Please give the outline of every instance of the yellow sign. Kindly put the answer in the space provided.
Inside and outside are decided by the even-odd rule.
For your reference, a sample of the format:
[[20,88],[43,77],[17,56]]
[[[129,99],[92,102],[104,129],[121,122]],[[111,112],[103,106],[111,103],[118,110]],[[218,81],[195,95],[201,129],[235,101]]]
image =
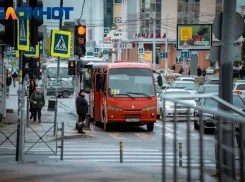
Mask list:
[[19,58],[19,52],[20,51],[16,50],[16,57]]
[[52,36],[51,42],[51,46],[50,55],[55,57],[70,58],[71,40],[71,32],[67,31],[53,30],[52,31],[51,38]]
[[30,35],[30,29],[29,20],[25,19],[23,20],[17,20],[17,49],[19,50],[28,51],[30,46],[30,39],[29,41]]
[[181,41],[185,41],[189,39],[190,38],[192,38],[192,27],[181,27],[180,30],[180,39]]
[[40,55],[40,45],[38,42],[38,46],[37,44],[35,48],[33,47],[31,47],[29,51],[25,51],[24,55],[27,57],[39,57]]

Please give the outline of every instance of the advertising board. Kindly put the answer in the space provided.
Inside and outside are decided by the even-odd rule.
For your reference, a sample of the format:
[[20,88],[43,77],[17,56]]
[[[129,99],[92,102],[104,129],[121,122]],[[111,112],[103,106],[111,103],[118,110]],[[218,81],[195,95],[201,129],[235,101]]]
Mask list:
[[178,24],[177,27],[177,49],[180,50],[210,50],[212,43],[212,25],[210,24]]

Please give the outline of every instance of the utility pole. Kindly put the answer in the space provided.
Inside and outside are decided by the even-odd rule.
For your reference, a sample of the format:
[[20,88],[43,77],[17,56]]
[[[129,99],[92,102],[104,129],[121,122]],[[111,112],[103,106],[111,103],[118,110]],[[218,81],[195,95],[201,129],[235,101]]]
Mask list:
[[169,69],[168,68],[168,11],[166,14],[166,27],[165,42],[165,53],[167,54],[165,60],[165,70]]
[[[234,46],[235,25],[236,7],[237,0],[224,0],[223,9],[221,40],[222,44],[221,48],[220,71],[219,77],[220,81],[219,90],[219,97],[230,103],[234,102],[233,101],[232,96],[233,74],[233,70],[234,52],[233,50]],[[233,163],[233,158],[231,152],[224,148],[222,153],[224,165],[226,175],[232,179],[234,177],[232,169]],[[223,131],[223,144],[227,148],[232,148],[234,139],[232,134],[232,130],[233,126],[230,122],[225,121]],[[221,108],[230,112],[226,108],[220,105]]]
[[[19,74],[19,82],[18,99],[18,122],[20,125],[20,138],[19,136],[20,142],[19,141],[20,151],[20,156],[19,160],[22,161],[24,161],[24,157],[25,139],[25,123],[23,119],[24,114],[25,96],[25,87],[24,82],[25,80],[22,74],[23,74],[24,67],[22,63],[23,63],[24,51],[19,50],[19,70],[21,70]],[[24,7],[23,0],[19,0],[19,7]]]
[[153,46],[152,51],[152,56],[153,68],[155,71],[156,67],[156,28],[155,17],[155,13],[156,12],[152,11],[151,15],[153,26],[153,43],[152,48]]
[[[58,88],[59,80],[60,64],[60,59],[58,56],[57,67],[57,75],[56,80],[57,78],[56,82],[57,80],[56,85],[56,97],[55,108],[54,123],[54,127],[53,134],[56,135],[57,123],[57,119],[58,103]],[[61,30],[62,26],[62,17],[59,21],[59,30]],[[60,6],[62,9],[63,5],[63,0],[60,0]]]

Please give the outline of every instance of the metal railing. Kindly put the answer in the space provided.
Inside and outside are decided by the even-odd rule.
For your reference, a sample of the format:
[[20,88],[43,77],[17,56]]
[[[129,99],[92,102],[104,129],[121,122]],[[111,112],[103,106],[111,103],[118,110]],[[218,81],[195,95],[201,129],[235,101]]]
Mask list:
[[[187,159],[186,172],[187,172],[186,181],[192,181],[192,177],[194,168],[191,164],[192,156],[193,158],[192,152],[193,148],[197,148],[199,151],[199,165],[197,168],[199,171],[199,181],[206,181],[205,176],[207,168],[204,165],[205,152],[204,149],[205,142],[204,141],[204,133],[208,118],[212,118],[215,123],[214,129],[215,133],[214,141],[215,159],[216,168],[214,170],[215,177],[217,177],[219,182],[234,181],[245,181],[244,156],[244,146],[245,140],[244,136],[245,128],[245,112],[237,108],[225,101],[213,95],[208,94],[206,95],[197,95],[178,97],[179,98],[162,97],[163,101],[163,108],[162,117],[163,125],[162,129],[163,135],[162,144],[162,153],[163,151],[162,161],[163,165],[162,170],[163,182],[166,182],[167,170],[170,166],[166,162],[166,154],[167,144],[165,136],[166,132],[165,128],[167,120],[165,104],[166,100],[174,103],[174,115],[172,119],[173,123],[174,138],[173,143],[174,160],[173,169],[173,181],[178,181],[178,175],[179,167],[177,166],[178,156],[177,149],[179,144],[179,161],[182,167],[182,153],[183,151],[182,146],[186,146]],[[186,127],[186,143],[177,143],[177,126],[178,115],[176,107],[178,105],[184,106],[187,113],[187,117],[183,117],[187,120]],[[199,122],[199,146],[192,145],[190,123],[191,125],[191,109],[194,109],[199,112],[199,116],[195,122]],[[183,100],[190,99],[207,99],[207,98],[215,100],[221,109],[216,110],[209,108],[188,104]],[[235,146],[235,139],[236,139],[239,146]]]
[[[50,151],[52,155],[57,155],[58,153],[58,149],[62,150],[61,151],[60,155],[61,155],[60,159],[63,160],[64,142],[64,123],[61,123],[61,128],[58,127],[58,123],[56,126],[56,128],[55,130],[60,132],[61,135],[60,138],[61,145],[58,145],[58,134],[56,131],[56,134],[54,136],[52,132],[52,139],[49,140],[45,140],[44,137],[51,132],[55,125],[53,122],[43,122],[40,124],[45,125],[49,124],[52,126],[48,126],[46,130],[41,134],[38,133],[33,126],[35,126],[36,125],[31,125],[34,123],[29,123],[28,126],[30,127],[28,127],[34,134],[34,135],[38,137],[38,139],[34,140],[35,141],[31,143],[32,145],[25,150],[25,155],[50,155]],[[48,151],[45,150],[45,154],[41,149],[38,153],[37,151],[33,152],[32,150],[37,144],[41,144],[39,143],[45,144],[48,150],[49,148],[49,153]],[[53,149],[52,147],[49,143],[50,140],[53,141],[55,141],[55,146]]]
[[[18,141],[17,143],[19,131],[19,126],[18,122],[15,123],[10,124],[7,126],[12,128],[8,129],[7,129],[4,127],[0,129],[0,138],[3,140],[0,140],[0,155],[7,155],[9,156],[16,155],[16,158],[18,157],[17,154],[18,155],[16,151],[18,148]],[[12,127],[13,126],[15,127]]]

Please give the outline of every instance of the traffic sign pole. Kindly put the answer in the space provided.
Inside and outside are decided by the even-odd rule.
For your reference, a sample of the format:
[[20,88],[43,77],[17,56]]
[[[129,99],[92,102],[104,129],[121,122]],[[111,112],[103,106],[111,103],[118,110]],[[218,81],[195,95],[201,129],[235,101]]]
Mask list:
[[168,68],[168,12],[166,15],[166,29],[165,44],[165,53],[167,54],[165,58],[165,70],[169,69]]
[[[237,0],[225,0],[223,6],[222,30],[221,35],[221,41],[223,44],[221,47],[220,70],[219,79],[220,79],[219,92],[219,96],[226,101],[232,104],[233,98],[232,94],[233,86],[233,70],[234,52],[233,52],[236,30],[236,24],[234,23],[236,19],[236,8]],[[224,171],[229,179],[234,179],[234,173],[233,169],[235,169],[234,155],[226,149],[222,148],[222,150],[216,151],[217,156],[216,161],[218,161],[220,165],[229,166]],[[222,145],[226,146],[226,148],[234,148],[233,139],[234,141],[233,130],[233,123],[226,121],[223,122],[224,127],[222,131],[223,139]],[[225,110],[230,113],[230,110],[220,104],[219,108]],[[225,161],[219,161],[220,152],[222,152],[223,160]],[[222,171],[218,171],[219,175]],[[220,181],[225,181],[221,179]],[[218,133],[220,132],[216,132],[216,134]]]
[[[56,135],[57,129],[56,131],[57,127],[57,119],[58,103],[58,88],[59,80],[60,64],[60,57],[58,57],[57,66],[57,75],[56,80],[57,78],[56,83],[56,97],[55,108],[54,123],[53,134]],[[60,18],[59,23],[59,30],[61,30],[62,26],[62,18]],[[60,0],[60,8],[64,7],[63,6],[63,0]],[[68,44],[67,48],[68,50],[68,46],[69,46]],[[68,43],[69,45],[69,40]]]

